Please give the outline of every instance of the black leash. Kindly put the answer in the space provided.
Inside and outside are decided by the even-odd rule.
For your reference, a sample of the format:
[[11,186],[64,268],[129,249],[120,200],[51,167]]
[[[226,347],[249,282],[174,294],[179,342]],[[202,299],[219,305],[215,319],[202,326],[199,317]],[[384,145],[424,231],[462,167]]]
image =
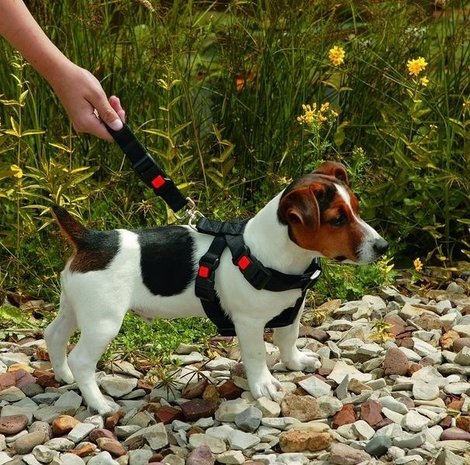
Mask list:
[[163,199],[175,213],[186,207],[191,202],[189,198],[185,197],[154,159],[147,151],[127,125],[125,123],[120,131],[115,131],[106,125],[108,131],[130,161],[134,170],[140,178],[144,181],[146,185],[153,189],[154,193]]

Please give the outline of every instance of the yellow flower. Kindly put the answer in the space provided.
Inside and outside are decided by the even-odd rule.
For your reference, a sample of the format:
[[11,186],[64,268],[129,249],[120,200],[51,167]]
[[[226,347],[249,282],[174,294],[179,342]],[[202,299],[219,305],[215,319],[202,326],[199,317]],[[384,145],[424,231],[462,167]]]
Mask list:
[[18,179],[22,178],[23,176],[23,172],[21,168],[17,165],[15,164],[10,166],[10,170],[12,174],[12,176]]
[[320,126],[331,118],[331,121],[338,116],[338,113],[331,109],[329,104],[330,103],[326,102],[322,104],[318,110],[315,102],[311,105],[303,104],[302,107],[304,113],[296,118],[297,120],[302,126],[303,124],[310,125],[314,124]]
[[410,75],[416,76],[425,69],[428,63],[427,63],[423,57],[419,57],[417,58],[408,60],[407,64],[407,68]]
[[345,54],[345,50],[341,47],[337,46],[334,46],[334,47],[330,49],[328,53],[328,57],[331,63],[335,66],[339,66],[344,63]]
[[470,110],[470,99],[466,100],[464,100],[463,104],[462,104],[464,112]]
[[424,76],[420,78],[420,84],[424,87],[426,87],[427,86],[429,82],[429,78],[426,76]]
[[416,258],[413,262],[414,267],[417,272],[418,272],[422,271],[423,267],[423,263],[421,262],[420,258]]

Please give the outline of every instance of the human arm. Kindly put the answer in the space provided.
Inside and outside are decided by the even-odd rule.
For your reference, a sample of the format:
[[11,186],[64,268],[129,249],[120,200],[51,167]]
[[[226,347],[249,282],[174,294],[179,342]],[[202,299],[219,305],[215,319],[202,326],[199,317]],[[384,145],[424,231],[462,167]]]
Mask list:
[[[17,49],[30,64],[47,80],[59,98],[74,126],[77,131],[93,134],[103,139],[111,141],[112,139],[100,119],[117,131],[122,127],[122,122],[125,118],[125,114],[117,97],[111,97],[109,101],[99,81],[89,72],[70,61],[50,40],[32,16],[22,0],[0,0],[0,34]],[[100,118],[96,118],[95,109]]]

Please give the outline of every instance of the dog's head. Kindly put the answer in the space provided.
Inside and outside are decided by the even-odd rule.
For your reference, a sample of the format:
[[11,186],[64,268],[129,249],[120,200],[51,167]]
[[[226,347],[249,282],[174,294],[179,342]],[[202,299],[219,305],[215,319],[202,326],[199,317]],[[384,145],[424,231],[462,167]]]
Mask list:
[[343,262],[360,264],[369,263],[377,259],[386,251],[388,244],[375,230],[361,219],[359,215],[359,201],[350,189],[346,169],[341,163],[327,162],[310,174],[305,175],[293,182],[284,192],[281,197],[278,210],[278,217],[282,223],[287,224],[290,239],[302,248],[317,252],[322,256]]

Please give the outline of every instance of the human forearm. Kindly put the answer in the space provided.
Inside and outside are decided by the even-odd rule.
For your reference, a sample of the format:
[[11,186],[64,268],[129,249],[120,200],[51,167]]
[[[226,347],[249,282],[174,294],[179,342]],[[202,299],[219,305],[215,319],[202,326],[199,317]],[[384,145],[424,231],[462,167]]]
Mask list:
[[31,15],[24,3],[20,0],[0,0],[0,34],[8,40],[25,58],[54,88],[60,77],[60,71],[65,66],[70,65],[70,62],[50,40],[43,31]]

